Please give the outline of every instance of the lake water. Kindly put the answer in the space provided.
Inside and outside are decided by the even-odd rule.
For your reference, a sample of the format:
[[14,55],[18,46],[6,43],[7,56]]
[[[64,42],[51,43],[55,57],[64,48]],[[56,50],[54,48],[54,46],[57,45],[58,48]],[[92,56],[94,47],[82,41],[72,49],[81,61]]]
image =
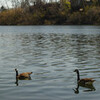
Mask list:
[[[0,26],[0,100],[100,100],[100,45],[100,26]],[[77,86],[76,73],[72,72],[76,69],[79,69],[81,76],[81,78],[93,78],[96,80],[93,85],[93,87],[84,87],[80,86],[77,90]],[[19,73],[24,72],[34,72],[31,76],[32,80],[19,80],[17,84],[16,83],[15,68],[19,69]]]

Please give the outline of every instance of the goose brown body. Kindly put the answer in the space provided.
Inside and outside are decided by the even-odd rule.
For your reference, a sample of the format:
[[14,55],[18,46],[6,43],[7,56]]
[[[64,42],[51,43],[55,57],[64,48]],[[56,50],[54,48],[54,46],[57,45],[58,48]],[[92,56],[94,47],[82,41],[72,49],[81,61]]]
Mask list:
[[25,73],[18,74],[18,70],[16,69],[15,68],[16,74],[16,78],[21,79],[22,79],[30,78],[30,75],[33,73],[31,72],[23,72]]
[[78,84],[92,84],[95,80],[92,79],[94,78],[86,78],[80,79],[79,70],[77,68],[74,72],[78,73],[77,74],[77,80]]
[[96,80],[94,80],[91,78],[83,78],[85,79],[81,79],[77,82],[80,84],[91,84]]

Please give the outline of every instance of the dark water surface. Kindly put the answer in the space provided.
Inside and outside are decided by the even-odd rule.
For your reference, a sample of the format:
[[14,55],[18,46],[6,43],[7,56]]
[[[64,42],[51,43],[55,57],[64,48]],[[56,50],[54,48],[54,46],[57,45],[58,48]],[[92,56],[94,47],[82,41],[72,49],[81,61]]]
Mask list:
[[[0,100],[100,100],[100,26],[0,26]],[[74,89],[78,87],[77,86],[76,73],[73,73],[74,69],[79,69],[82,78],[93,78],[96,80],[94,83],[92,87],[81,87],[81,85],[78,89]],[[32,71],[33,73],[31,76],[32,80],[19,80],[17,85],[16,83],[15,85],[16,80],[15,76],[15,72],[14,70],[16,67],[19,71],[19,73],[24,72],[28,72]]]

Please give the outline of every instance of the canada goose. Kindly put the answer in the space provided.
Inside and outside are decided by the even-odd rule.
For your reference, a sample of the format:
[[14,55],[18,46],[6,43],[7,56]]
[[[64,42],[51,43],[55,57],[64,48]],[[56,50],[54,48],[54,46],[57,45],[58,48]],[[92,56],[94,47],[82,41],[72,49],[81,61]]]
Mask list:
[[26,72],[19,74],[18,75],[18,71],[19,70],[15,69],[16,73],[16,79],[30,79],[30,75],[34,72]]
[[92,84],[95,80],[92,79],[94,78],[86,78],[80,79],[80,76],[79,71],[80,70],[76,69],[73,71],[77,73],[77,80],[78,84],[84,84],[82,85],[88,84]]

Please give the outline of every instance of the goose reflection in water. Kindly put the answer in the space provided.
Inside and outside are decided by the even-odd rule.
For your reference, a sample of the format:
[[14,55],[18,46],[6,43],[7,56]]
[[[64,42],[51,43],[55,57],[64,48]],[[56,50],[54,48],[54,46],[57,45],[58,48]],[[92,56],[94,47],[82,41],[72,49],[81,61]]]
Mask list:
[[79,92],[79,87],[84,87],[86,89],[82,91],[84,92],[96,91],[94,90],[96,90],[94,86],[92,85],[94,84],[78,84],[77,82],[77,86],[74,90],[73,88],[75,94],[78,94]]
[[19,80],[32,80],[30,76],[29,78],[20,79],[16,78],[15,84],[17,85],[15,86],[19,86]]

